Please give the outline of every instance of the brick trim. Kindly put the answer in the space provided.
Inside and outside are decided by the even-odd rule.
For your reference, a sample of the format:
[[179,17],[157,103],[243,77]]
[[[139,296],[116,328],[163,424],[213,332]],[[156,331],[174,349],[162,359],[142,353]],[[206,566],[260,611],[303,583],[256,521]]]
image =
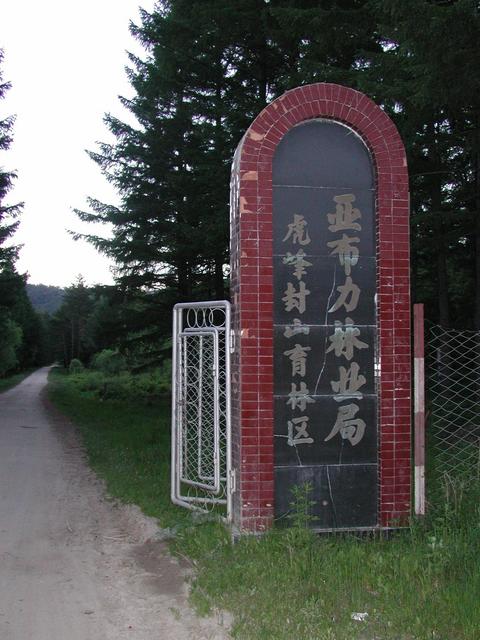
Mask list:
[[285,134],[300,122],[318,117],[331,119],[347,125],[358,133],[369,149],[373,160],[376,181],[378,335],[381,375],[379,386],[379,502],[380,526],[392,526],[410,515],[411,398],[409,260],[409,203],[407,163],[403,143],[393,122],[369,97],[355,90],[334,84],[318,83],[290,90],[267,106],[252,123],[237,149],[232,174],[231,250],[233,319],[236,336],[236,350],[232,362],[233,385],[233,462],[237,475],[237,490],[234,500],[234,522],[240,530],[263,531],[273,522],[274,483],[273,422],[273,275],[272,252],[272,161],[276,147]]

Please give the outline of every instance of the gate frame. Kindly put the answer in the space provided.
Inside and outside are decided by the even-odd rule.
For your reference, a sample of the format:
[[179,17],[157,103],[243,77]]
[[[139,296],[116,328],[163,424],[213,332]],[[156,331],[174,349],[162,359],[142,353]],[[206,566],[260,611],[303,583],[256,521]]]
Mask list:
[[[231,306],[228,300],[177,303],[173,309],[172,373],[171,460],[171,499],[174,504],[194,510],[202,510],[202,504],[226,504],[226,510],[225,521],[230,522],[232,515],[232,494],[235,488],[234,477],[231,461],[231,405],[230,360],[232,349],[231,320]],[[182,343],[180,337],[187,335],[195,335],[210,334],[216,337],[216,351],[218,357],[218,342],[221,338],[222,327],[211,326],[183,327],[184,317],[184,312],[203,310],[216,310],[221,309],[225,315],[224,333],[225,353],[225,441],[226,448],[225,457],[225,477],[222,476],[221,468],[220,451],[218,451],[220,488],[213,490],[199,483],[188,483],[201,489],[212,496],[207,498],[182,496],[180,492],[182,468],[180,438],[181,397],[180,384],[181,371],[179,365],[178,351]],[[225,486],[225,498],[215,498],[220,491],[223,479]],[[219,385],[219,360],[217,356],[216,384]],[[218,422],[218,403],[215,403],[214,412],[215,416],[214,420]],[[219,429],[214,437],[219,442]],[[214,456],[218,452],[215,447]]]

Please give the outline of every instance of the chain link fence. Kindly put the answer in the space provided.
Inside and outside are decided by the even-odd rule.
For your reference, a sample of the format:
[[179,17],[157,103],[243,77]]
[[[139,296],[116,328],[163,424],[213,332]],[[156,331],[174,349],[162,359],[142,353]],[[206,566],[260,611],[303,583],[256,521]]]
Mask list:
[[480,331],[474,331],[447,329],[437,325],[429,325],[427,329],[427,385],[429,402],[427,435],[429,442],[430,461],[434,475],[442,477],[459,478],[467,482],[480,476]]

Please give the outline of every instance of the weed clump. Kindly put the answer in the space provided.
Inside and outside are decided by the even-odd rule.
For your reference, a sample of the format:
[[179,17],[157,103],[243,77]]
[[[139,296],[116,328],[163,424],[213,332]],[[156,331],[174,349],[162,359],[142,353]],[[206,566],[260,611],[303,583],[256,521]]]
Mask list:
[[69,368],[69,373],[74,375],[80,373],[84,370],[84,366],[80,359],[74,358],[70,361]]
[[107,375],[118,375],[127,370],[127,366],[126,357],[117,350],[109,349],[105,349],[93,356],[92,363],[92,368],[98,370]]
[[87,369],[82,366],[69,369],[70,375],[67,382],[78,394],[101,401],[110,400],[115,400],[135,403],[136,402],[151,404],[164,401],[169,395],[171,388],[171,365],[169,361],[160,367],[148,372],[134,374],[123,369],[122,358],[117,358],[117,354],[108,354],[100,359],[100,364],[95,363],[95,369]]

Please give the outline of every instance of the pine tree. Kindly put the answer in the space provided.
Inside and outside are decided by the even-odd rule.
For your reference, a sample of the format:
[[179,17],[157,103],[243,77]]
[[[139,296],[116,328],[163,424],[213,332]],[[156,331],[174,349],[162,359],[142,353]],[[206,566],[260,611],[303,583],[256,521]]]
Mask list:
[[[17,217],[21,210],[21,205],[5,205],[5,200],[13,184],[15,173],[4,169],[0,164],[0,375],[3,375],[18,364],[18,350],[22,343],[22,329],[12,316],[12,311],[16,304],[19,293],[25,285],[24,280],[16,273],[14,264],[18,253],[18,247],[7,244],[18,225]],[[14,118],[10,116],[0,120],[0,151],[8,150],[12,141],[12,133]],[[4,99],[11,84],[3,81],[3,75],[0,67],[0,100]],[[3,60],[3,51],[0,49],[0,66]]]
[[373,0],[371,4],[378,17],[378,32],[383,46],[364,75],[365,88],[383,104],[397,123],[406,144],[411,180],[412,208],[412,244],[414,299],[427,303],[428,317],[447,326],[454,322],[460,327],[480,327],[480,206],[479,183],[480,59],[478,44],[480,33],[480,19],[477,2],[473,0],[444,1],[410,0],[399,2],[392,0]]
[[93,302],[91,292],[85,284],[84,278],[80,275],[70,287],[66,288],[63,303],[53,319],[53,330],[57,337],[57,345],[61,342],[63,349],[63,360],[66,367],[72,359],[79,359],[85,364],[93,352],[87,332],[87,323],[93,307]]
[[[12,267],[18,254],[18,247],[5,245],[14,233],[18,226],[19,222],[17,218],[22,208],[22,204],[9,205],[5,204],[5,199],[12,187],[16,176],[15,172],[6,170],[0,165],[0,270]],[[0,151],[5,151],[9,149],[12,141],[12,133],[14,121],[14,116],[9,116],[0,120]],[[3,51],[0,48],[0,100],[4,99],[11,85],[7,82],[4,82],[1,67],[4,55]]]
[[105,121],[116,142],[102,145],[91,156],[122,196],[119,209],[91,199],[91,212],[78,212],[81,219],[113,224],[113,239],[87,238],[115,260],[122,299],[129,312],[124,315],[126,329],[139,336],[146,327],[164,326],[173,301],[224,296],[228,255],[228,186],[231,157],[242,135],[265,104],[293,86],[319,81],[336,82],[359,88],[376,100],[396,122],[406,144],[411,175],[413,280],[416,299],[426,301],[432,319],[480,327],[480,86],[479,9],[475,0],[336,0],[172,0],[159,3],[152,13],[142,11],[140,23],[131,27],[132,35],[145,47],[145,60],[130,55],[129,78],[136,95],[130,100],[121,99],[137,124],[128,124],[108,114]]
[[[147,53],[145,61],[130,55],[131,68],[128,74],[136,96],[122,102],[135,118],[137,125],[127,124],[110,115],[104,120],[117,141],[112,144],[102,144],[91,156],[122,196],[121,208],[116,208],[91,199],[92,212],[77,212],[82,220],[109,223],[115,228],[113,240],[87,236],[88,240],[116,261],[119,284],[128,291],[171,289],[177,299],[192,299],[200,297],[225,297],[224,267],[228,260],[228,229],[229,169],[235,148],[247,127],[268,101],[299,82],[332,79],[334,68],[342,66],[345,74],[354,70],[355,61],[372,37],[365,34],[364,2],[352,0],[332,6],[330,2],[275,0],[267,3],[263,0],[172,0],[158,5],[154,13],[142,12],[140,25],[131,27],[132,34],[144,47]],[[339,18],[347,48],[330,31]],[[327,44],[315,32],[323,26],[323,31],[330,33]]]
[[[121,210],[91,200],[93,214],[79,212],[81,219],[111,222],[114,226],[114,241],[90,238],[96,246],[113,257],[118,266],[118,281],[126,291],[151,290],[173,287],[183,299],[191,297],[196,287],[209,289],[212,267],[208,256],[202,255],[203,242],[223,249],[222,264],[225,260],[226,225],[222,214],[218,215],[219,225],[209,225],[209,212],[202,207],[199,170],[194,158],[200,154],[204,139],[200,132],[203,124],[195,124],[195,111],[187,86],[187,78],[193,71],[187,61],[176,61],[170,52],[177,47],[190,51],[189,32],[176,23],[175,17],[142,12],[142,26],[131,28],[134,34],[144,45],[149,53],[146,63],[131,55],[130,80],[137,94],[131,101],[121,100],[138,121],[137,129],[109,115],[105,118],[107,125],[118,141],[112,145],[101,145],[100,151],[91,155],[118,190],[122,198]],[[219,242],[207,242],[206,226],[213,235],[222,236]]]

